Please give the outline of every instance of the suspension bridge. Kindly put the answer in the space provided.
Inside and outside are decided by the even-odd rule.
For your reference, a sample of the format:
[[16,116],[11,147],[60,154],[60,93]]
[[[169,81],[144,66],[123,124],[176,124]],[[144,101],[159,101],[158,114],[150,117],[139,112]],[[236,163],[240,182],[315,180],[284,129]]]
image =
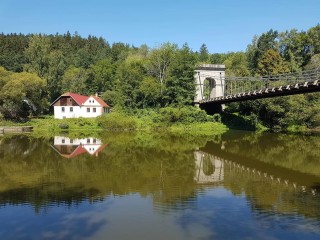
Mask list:
[[251,100],[298,94],[315,92],[320,91],[320,68],[301,72],[283,74],[257,77],[231,77],[225,76],[225,65],[215,64],[203,64],[195,70],[196,91],[195,104],[208,111],[216,109],[221,109],[222,104]]

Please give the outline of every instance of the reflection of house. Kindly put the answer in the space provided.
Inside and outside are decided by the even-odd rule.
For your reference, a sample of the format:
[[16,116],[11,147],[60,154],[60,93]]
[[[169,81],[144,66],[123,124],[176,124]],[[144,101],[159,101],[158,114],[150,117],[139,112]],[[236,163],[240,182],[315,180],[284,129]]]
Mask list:
[[50,106],[54,106],[54,118],[58,119],[69,118],[73,118],[86,117],[84,118],[96,117],[108,112],[109,107],[102,99],[97,96],[85,96],[73,93],[67,92],[62,95],[55,100]]
[[94,138],[88,137],[90,138],[76,139],[71,139],[67,137],[57,136],[55,136],[54,140],[54,144],[53,146],[56,151],[62,156],[68,158],[72,158],[81,154],[88,153],[92,155],[98,156],[98,153],[104,149],[106,145],[102,143],[100,139]]
[[199,183],[207,183],[222,182],[224,179],[224,165],[223,161],[208,154],[200,151],[197,151],[194,153],[196,166],[195,180]]

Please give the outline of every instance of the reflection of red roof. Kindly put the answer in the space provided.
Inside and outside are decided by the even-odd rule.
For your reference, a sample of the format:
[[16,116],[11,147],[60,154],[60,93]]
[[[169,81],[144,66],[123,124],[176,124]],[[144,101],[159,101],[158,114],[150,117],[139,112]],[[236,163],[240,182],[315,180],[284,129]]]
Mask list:
[[[56,99],[51,105],[52,105],[56,102],[62,97],[70,97],[80,106],[81,106],[91,97],[74,93],[68,92],[66,92]],[[94,98],[101,106],[110,108],[109,107],[101,98],[95,96],[91,96],[93,98]]]
[[[98,156],[98,153],[102,151],[107,145],[108,144],[102,144],[95,152],[91,153],[86,150],[87,149],[82,146],[84,145],[81,145],[77,146],[77,148],[69,154],[62,153],[56,145],[52,145],[55,150],[63,157],[70,159],[82,154],[86,153],[90,153],[88,154]],[[62,146],[60,145],[58,145],[58,146]]]
[[97,156],[98,156],[98,153],[102,151],[107,145],[108,144],[103,144],[93,153],[91,154],[93,154]]
[[66,158],[70,158],[69,159],[77,156],[87,152],[87,150],[83,147],[80,145],[70,154],[59,154],[62,156]]

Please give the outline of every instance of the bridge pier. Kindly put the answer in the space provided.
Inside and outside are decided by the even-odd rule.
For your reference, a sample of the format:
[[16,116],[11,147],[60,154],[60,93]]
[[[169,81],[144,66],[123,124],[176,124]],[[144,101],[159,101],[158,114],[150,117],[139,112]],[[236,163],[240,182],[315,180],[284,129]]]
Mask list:
[[225,65],[221,64],[201,64],[195,69],[195,73],[194,77],[196,86],[196,95],[194,101],[195,105],[196,104],[205,99],[211,99],[216,97],[220,97],[224,96],[225,86]]

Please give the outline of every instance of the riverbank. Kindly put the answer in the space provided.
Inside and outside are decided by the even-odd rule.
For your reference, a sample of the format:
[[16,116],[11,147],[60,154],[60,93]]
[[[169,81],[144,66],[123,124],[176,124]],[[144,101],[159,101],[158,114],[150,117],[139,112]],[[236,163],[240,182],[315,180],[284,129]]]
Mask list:
[[117,111],[95,118],[60,119],[55,119],[51,116],[45,116],[42,118],[33,118],[24,123],[16,123],[9,121],[0,121],[0,125],[9,126],[32,126],[35,133],[39,132],[49,134],[57,133],[62,131],[75,132],[85,132],[108,131],[118,132],[119,131],[142,131],[147,132],[164,131],[174,135],[210,136],[220,135],[228,130],[228,128],[225,124],[221,123],[221,115],[211,116],[207,115],[204,111],[192,107],[176,108],[167,107],[157,111],[153,110],[141,110],[129,113],[127,112]]
[[182,108],[181,109],[168,107],[157,111],[153,110],[141,110],[129,113],[128,112],[116,111],[106,115],[96,118],[59,119],[54,119],[53,116],[44,116],[40,118],[32,118],[24,123],[20,123],[9,121],[0,120],[0,126],[9,127],[20,127],[30,126],[35,133],[39,133],[47,135],[52,135],[62,131],[88,133],[103,131],[111,131],[115,132],[124,131],[142,131],[147,132],[164,131],[173,135],[212,136],[218,135],[223,133],[230,129],[254,131],[265,131],[288,132],[296,133],[297,132],[319,132],[320,128],[313,129],[309,129],[305,126],[291,126],[286,129],[275,129],[271,130],[264,126],[255,119],[242,116],[238,114],[224,113],[211,116],[207,115],[204,111],[190,107]]

